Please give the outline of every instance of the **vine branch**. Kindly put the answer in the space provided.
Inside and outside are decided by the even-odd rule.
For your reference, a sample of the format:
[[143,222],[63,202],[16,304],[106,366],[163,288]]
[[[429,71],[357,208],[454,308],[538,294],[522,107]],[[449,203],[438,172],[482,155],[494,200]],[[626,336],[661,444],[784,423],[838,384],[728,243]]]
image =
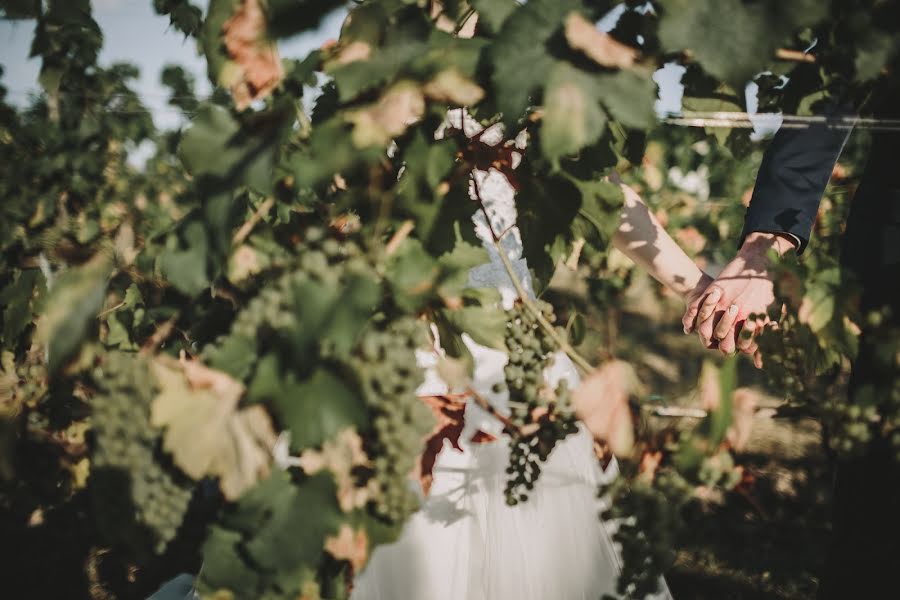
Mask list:
[[[521,302],[534,317],[540,326],[556,345],[563,352],[581,369],[583,373],[588,373],[594,370],[593,365],[578,353],[544,316],[542,311],[529,296],[501,244],[502,238],[495,233],[484,203],[479,182],[474,174],[471,177],[477,201],[484,216],[496,250]],[[509,232],[511,228],[507,228],[503,235]]]

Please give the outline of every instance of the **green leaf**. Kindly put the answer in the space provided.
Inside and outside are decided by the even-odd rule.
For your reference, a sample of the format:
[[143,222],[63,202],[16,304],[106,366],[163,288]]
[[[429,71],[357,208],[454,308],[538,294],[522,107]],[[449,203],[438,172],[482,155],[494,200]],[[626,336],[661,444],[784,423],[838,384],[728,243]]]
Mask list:
[[549,283],[558,262],[565,257],[571,249],[573,223],[578,215],[581,204],[581,192],[569,179],[559,176],[548,177],[523,177],[521,188],[516,200],[518,214],[517,225],[520,231],[528,267],[532,271],[534,288],[537,293]]
[[584,147],[597,141],[603,132],[607,119],[606,114],[597,101],[600,91],[597,82],[597,78],[566,63],[560,62],[555,65],[551,71],[544,93],[544,111],[541,127],[541,148],[545,156],[554,162],[564,155],[577,153]]
[[[624,194],[620,186],[611,182],[593,180],[595,181],[578,181],[576,185],[581,194],[581,204],[578,210],[578,218],[587,222],[599,237],[602,244],[611,244],[612,237],[619,224],[621,212],[624,202]],[[595,236],[582,229],[586,240],[594,240]]]
[[223,371],[242,381],[249,375],[256,360],[256,340],[240,335],[232,334],[227,336],[220,342],[205,349],[208,364],[215,369]]
[[220,590],[228,590],[238,598],[257,598],[260,585],[260,575],[255,567],[244,560],[240,547],[242,537],[240,533],[212,524],[202,549],[203,563],[197,579],[199,590],[204,596],[211,595]]
[[465,306],[458,309],[442,311],[444,317],[458,334],[466,333],[477,343],[487,347],[505,351],[506,349],[505,338],[507,330],[507,318],[505,313],[496,306]]
[[325,536],[337,531],[339,520],[335,484],[330,474],[322,473],[309,478],[299,485],[292,484],[288,475],[282,472],[277,472],[242,498],[239,508],[255,512],[263,511],[267,517],[259,528],[252,532],[252,537],[245,545],[248,556],[265,570],[288,574],[304,566],[315,568],[322,554]]
[[827,14],[829,4],[813,0],[795,0],[791,2],[768,0],[750,3],[739,0],[661,0],[663,11],[660,19],[659,37],[664,50],[673,52],[689,49],[707,72],[740,90],[774,58],[774,52],[795,30],[813,25]]
[[204,103],[199,110],[190,127],[184,134],[178,150],[178,154],[188,171],[207,188],[218,190],[238,184],[249,185],[263,194],[271,190],[275,140],[271,125],[263,128],[262,124],[242,126],[224,107]]
[[137,349],[136,345],[132,343],[128,330],[120,321],[115,311],[108,315],[106,320],[108,331],[106,342],[107,346],[130,350]]
[[566,327],[566,332],[569,342],[574,346],[580,345],[584,340],[587,331],[585,319],[581,313],[573,313],[568,320]]
[[831,320],[834,315],[835,301],[833,290],[827,285],[812,285],[808,290],[801,303],[798,313],[798,317],[801,323],[807,324],[814,333],[820,332]]
[[14,348],[19,336],[33,320],[35,289],[39,284],[42,288],[43,277],[38,269],[29,269],[17,271],[13,279],[0,293],[0,304],[3,308],[2,313],[2,340],[4,348]]
[[652,79],[630,71],[620,71],[614,74],[598,76],[598,81],[596,85],[601,102],[605,105],[612,117],[620,122],[625,126],[638,129],[646,129],[652,127],[656,120],[654,109],[654,104],[657,98],[657,85]]
[[293,311],[298,317],[298,326],[282,333],[288,339],[293,351],[295,360],[303,361],[310,357],[312,349],[320,344],[326,344],[339,355],[346,355],[355,345],[363,326],[370,317],[381,297],[381,286],[368,275],[359,274],[349,278],[340,287],[306,278],[294,282],[292,296],[296,301]]
[[477,246],[460,239],[458,239],[452,251],[444,254],[438,258],[437,263],[440,269],[440,283],[437,290],[440,296],[446,299],[460,296],[468,286],[470,269],[489,262],[487,250],[482,246]]
[[719,95],[714,97],[684,97],[682,100],[682,108],[688,111],[703,112],[742,112],[743,108],[738,102],[739,98],[726,98]]
[[9,20],[26,19],[36,18],[39,14],[39,5],[33,0],[3,0],[0,4],[0,10],[2,10],[2,17]]
[[340,520],[336,497],[336,488],[330,474],[322,473],[308,478],[299,484],[292,483],[288,474],[278,471],[243,495],[237,504],[227,512],[219,525],[214,526],[203,548],[203,566],[197,580],[201,591],[210,594],[219,589],[228,590],[236,598],[296,598],[306,572],[317,569],[322,556],[325,537],[337,531]]
[[139,289],[136,284],[132,283],[127,289],[123,300],[122,309],[132,309],[144,304],[143,298]]
[[298,383],[294,381],[292,372],[287,374],[282,387],[283,392],[277,397],[271,399],[273,407],[286,428],[291,431],[291,444],[294,449],[301,449],[320,445],[325,440],[333,437],[343,429],[352,426],[362,428],[367,422],[364,402],[354,389],[349,386],[345,378],[339,376],[329,369],[322,367],[315,370],[309,379]]
[[519,3],[514,0],[471,0],[470,2],[477,12],[479,20],[479,25],[484,25],[491,32],[499,32],[505,20],[519,7]]
[[210,82],[215,86],[220,85],[219,77],[229,60],[222,38],[223,27],[226,21],[231,18],[237,8],[240,4],[240,0],[210,0],[207,10],[198,38],[207,62],[207,69]]
[[209,251],[209,246],[205,227],[199,221],[192,221],[185,225],[182,237],[188,247],[182,250],[169,249],[162,253],[159,259],[159,265],[162,275],[178,290],[188,296],[194,297],[210,286],[207,271],[207,259]]
[[[721,367],[717,371],[719,403],[709,414],[708,436],[710,440],[710,449],[713,450],[719,446],[725,438],[728,428],[732,425],[733,397],[736,385],[737,369],[737,356],[732,356],[725,359]],[[704,367],[709,364],[712,369],[711,363],[704,363]]]
[[428,30],[413,18],[392,27],[380,45],[373,49],[371,56],[365,60],[360,60],[341,65],[326,65],[326,72],[334,78],[340,102],[349,102],[364,92],[393,80],[406,70],[411,63],[429,52],[428,37]]
[[406,239],[392,256],[387,265],[386,278],[389,283],[397,306],[406,312],[414,312],[427,303],[434,295],[440,270],[438,265],[434,258],[427,252],[419,241],[414,239]]
[[266,7],[268,8],[267,25],[269,35],[276,38],[287,37],[318,28],[325,16],[346,4],[345,0],[267,0]]
[[857,52],[854,62],[857,82],[872,79],[878,76],[888,63],[900,44],[896,36],[884,32],[868,29],[857,47]]
[[112,262],[109,257],[101,253],[83,265],[65,271],[56,280],[49,294],[40,326],[40,338],[48,352],[48,371],[55,373],[79,348],[95,322],[98,313],[102,307],[109,277],[112,271]]
[[505,20],[495,42],[490,49],[490,60],[493,67],[492,81],[494,86],[494,96],[506,123],[513,123],[523,116],[527,108],[533,102],[533,94],[542,89],[557,61],[550,53],[551,45],[562,49],[566,43],[554,37],[562,28],[564,19],[570,12],[579,8],[581,3],[575,0],[530,0]]

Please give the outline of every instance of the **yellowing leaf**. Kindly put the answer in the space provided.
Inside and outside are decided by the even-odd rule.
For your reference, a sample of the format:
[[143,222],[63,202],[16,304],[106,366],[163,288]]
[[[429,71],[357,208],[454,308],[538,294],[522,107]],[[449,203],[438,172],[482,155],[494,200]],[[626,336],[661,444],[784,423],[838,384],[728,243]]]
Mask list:
[[745,447],[750,438],[754,416],[758,405],[759,393],[749,388],[738,388],[733,395],[733,407],[732,424],[726,435],[727,440],[735,450],[740,451]]
[[338,560],[347,560],[353,568],[354,573],[360,573],[367,561],[368,555],[368,536],[365,529],[361,528],[355,531],[348,524],[343,524],[337,535],[326,537],[323,548]]
[[162,447],[172,454],[175,464],[191,477],[197,479],[207,476],[219,476],[221,490],[227,499],[234,500],[260,480],[268,476],[271,460],[270,450],[277,439],[269,417],[263,406],[254,406],[238,411],[237,404],[244,391],[241,383],[222,372],[211,369],[196,361],[176,360],[162,356],[155,358],[151,365],[161,390],[151,404],[151,424],[165,428]]
[[235,249],[229,258],[227,268],[227,277],[232,283],[239,284],[256,274],[262,271],[269,263],[267,257],[248,244],[242,244]]
[[241,4],[231,17],[224,23],[222,31],[225,48],[233,63],[225,67],[220,75],[221,83],[230,89],[237,107],[242,110],[255,100],[268,96],[284,77],[284,69],[275,45],[265,38],[266,19],[259,0],[242,0]]
[[375,146],[387,146],[393,138],[405,132],[407,127],[421,119],[425,110],[425,98],[421,88],[416,84],[408,81],[395,84],[384,93],[378,101],[363,109],[348,113],[348,119],[354,124],[353,137],[354,144],[360,148]]
[[634,429],[628,400],[631,395],[640,393],[641,386],[633,367],[629,363],[619,360],[611,360],[600,367],[586,377],[575,391],[573,397],[577,415],[596,439],[606,442],[614,454],[621,456],[630,453],[634,442]]
[[298,464],[308,474],[312,475],[324,469],[329,470],[334,477],[337,488],[338,501],[342,511],[347,512],[363,507],[372,497],[376,490],[375,479],[371,480],[372,485],[357,488],[353,474],[354,467],[369,466],[369,459],[362,446],[362,440],[354,428],[345,428],[334,439],[323,442],[321,451],[305,450],[298,459]]
[[484,90],[477,84],[454,68],[442,70],[424,86],[424,92],[427,97],[433,100],[457,106],[472,106],[478,103],[484,96]]
[[721,391],[719,379],[719,370],[712,362],[706,361],[702,366],[698,384],[698,390],[701,407],[707,411],[715,411],[720,407],[721,401]]
[[638,51],[631,47],[621,43],[608,34],[599,30],[582,16],[576,13],[571,13],[567,19],[565,25],[565,36],[571,47],[582,52],[591,59],[601,66],[613,68],[627,68],[633,66],[639,56]]
[[799,308],[798,315],[799,321],[808,325],[813,332],[817,333],[829,323],[834,313],[834,298],[825,286],[814,288],[804,296]]
[[370,57],[372,50],[371,46],[365,42],[356,40],[340,49],[327,64],[336,66],[343,65],[362,60],[366,60]]

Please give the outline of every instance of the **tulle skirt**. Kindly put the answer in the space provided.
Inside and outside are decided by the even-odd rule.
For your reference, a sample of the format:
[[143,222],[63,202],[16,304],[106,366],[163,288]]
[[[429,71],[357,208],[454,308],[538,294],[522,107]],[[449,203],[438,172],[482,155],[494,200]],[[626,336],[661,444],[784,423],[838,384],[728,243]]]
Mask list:
[[[462,453],[446,444],[436,462],[433,486],[421,510],[410,519],[397,543],[378,547],[356,582],[352,600],[599,600],[603,594],[614,592],[620,566],[609,528],[598,519],[602,501],[597,498],[598,484],[616,476],[614,463],[603,473],[594,455],[591,437],[584,429],[560,443],[549,458],[528,500],[510,508],[504,496],[508,450],[506,441],[464,445]],[[667,590],[657,597],[670,598]]]

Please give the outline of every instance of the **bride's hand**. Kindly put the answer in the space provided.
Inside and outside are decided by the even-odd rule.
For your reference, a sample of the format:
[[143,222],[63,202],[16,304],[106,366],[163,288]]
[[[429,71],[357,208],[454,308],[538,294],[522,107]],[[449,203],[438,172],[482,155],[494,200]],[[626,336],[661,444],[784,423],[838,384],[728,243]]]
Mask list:
[[[715,282],[714,278],[703,271],[700,279],[693,289],[690,290],[682,296],[686,306],[690,307],[693,304],[699,299],[703,297],[710,285]],[[685,326],[685,334],[690,333]]]

